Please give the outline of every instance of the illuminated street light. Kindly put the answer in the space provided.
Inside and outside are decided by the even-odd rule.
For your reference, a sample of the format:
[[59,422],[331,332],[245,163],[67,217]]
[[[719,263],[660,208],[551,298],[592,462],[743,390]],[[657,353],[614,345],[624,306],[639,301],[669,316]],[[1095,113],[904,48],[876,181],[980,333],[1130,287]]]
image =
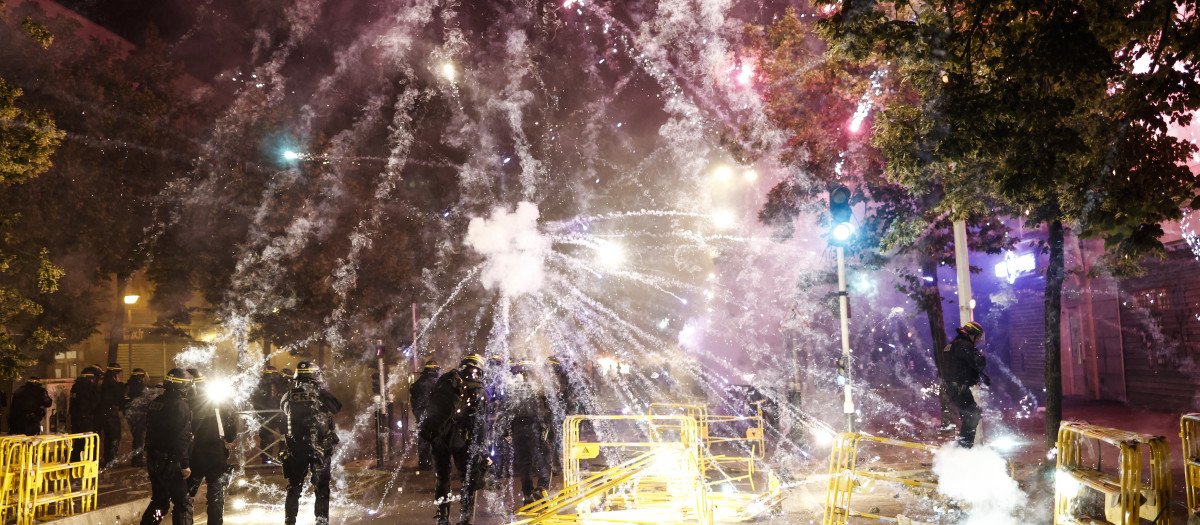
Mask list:
[[758,173],[754,170],[747,170],[744,174],[744,178],[748,181],[755,181],[758,177]]
[[445,63],[441,69],[442,75],[448,80],[452,82],[455,81],[456,75],[456,69],[452,63]]
[[296,160],[301,158],[301,154],[297,152],[290,150],[286,150],[283,154],[284,160]]
[[729,180],[732,176],[732,172],[729,167],[724,166],[720,166],[714,171],[714,175],[716,179],[720,181],[724,181]]
[[125,295],[124,298],[124,303],[128,305],[135,304],[139,300],[140,296],[136,295]]

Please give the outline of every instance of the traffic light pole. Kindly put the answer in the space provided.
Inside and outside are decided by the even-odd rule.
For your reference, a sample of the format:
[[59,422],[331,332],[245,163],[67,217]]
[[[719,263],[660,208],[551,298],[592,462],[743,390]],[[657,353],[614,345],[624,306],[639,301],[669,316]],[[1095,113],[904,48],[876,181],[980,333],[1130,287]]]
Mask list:
[[855,409],[852,397],[852,376],[853,364],[851,360],[851,351],[849,342],[848,313],[848,300],[846,284],[844,246],[836,246],[837,261],[839,305],[843,360],[846,379],[844,386],[844,412],[846,416],[847,432],[855,432],[854,420]]

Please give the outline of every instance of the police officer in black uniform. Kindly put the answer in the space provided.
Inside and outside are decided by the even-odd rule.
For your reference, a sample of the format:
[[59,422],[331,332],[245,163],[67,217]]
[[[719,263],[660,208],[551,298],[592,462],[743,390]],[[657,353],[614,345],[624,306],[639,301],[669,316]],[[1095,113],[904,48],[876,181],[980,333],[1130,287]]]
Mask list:
[[121,421],[126,399],[126,385],[120,380],[121,368],[118,363],[110,363],[108,369],[104,372],[103,380],[99,387],[99,403],[97,409],[97,425],[101,431],[103,464],[108,468],[115,466],[122,436],[122,426]]
[[144,452],[147,411],[151,398],[150,391],[146,385],[147,374],[142,368],[134,368],[129,379],[126,384],[125,404],[126,408],[125,417],[129,427],[132,438],[132,452],[131,467],[145,467]]
[[[96,432],[98,429],[96,425],[96,413],[99,402],[99,392],[96,375],[98,371],[93,365],[83,369],[80,375],[74,382],[70,391],[69,411],[70,429],[72,433],[83,433]],[[82,437],[74,441],[72,449],[71,461],[78,461],[83,450],[85,441]]]
[[[428,360],[425,364],[421,374],[414,382],[409,389],[410,401],[414,417],[418,427],[425,416],[431,394],[440,374],[440,366],[433,360]],[[418,469],[427,470],[433,467],[432,451],[428,442],[424,440],[418,440]]]
[[227,393],[208,390],[204,374],[194,369],[188,369],[193,379],[193,391],[189,399],[192,412],[193,441],[190,456],[192,472],[187,481],[189,497],[195,498],[201,484],[207,483],[207,523],[214,525],[223,525],[224,490],[228,483],[228,443],[232,443],[237,435],[237,422],[234,411],[225,400]]
[[533,372],[534,362],[523,359],[514,368],[514,378],[506,391],[506,415],[510,420],[509,426],[513,451],[513,463],[515,475],[520,477],[524,504],[528,504],[545,497],[551,475],[548,438],[551,419],[549,403],[543,387]]
[[432,445],[436,478],[435,497],[437,508],[436,520],[439,525],[449,525],[450,505],[451,463],[457,468],[462,485],[460,516],[460,525],[472,525],[474,517],[475,492],[483,487],[487,470],[491,463],[487,453],[487,438],[486,433],[488,397],[484,383],[484,361],[479,355],[471,354],[463,358],[459,367],[442,375],[435,386],[425,418],[419,430],[419,437]]
[[315,489],[314,511],[317,525],[328,525],[331,469],[331,458],[334,446],[338,443],[332,416],[340,411],[342,404],[319,381],[317,368],[306,360],[297,365],[296,378],[290,391],[283,396],[280,406],[287,419],[286,449],[283,459],[283,470],[288,482],[285,505],[285,525],[295,525],[299,508],[299,498],[306,481],[310,476]]
[[165,392],[154,399],[148,409],[148,422],[146,446],[147,467],[152,489],[151,500],[141,519],[141,525],[157,525],[162,522],[168,510],[172,510],[173,524],[178,525],[192,525],[192,502],[188,494],[187,478],[191,475],[190,462],[190,453],[192,442],[192,423],[191,410],[186,399],[186,392],[191,381],[186,372],[177,368],[169,371],[164,384]]
[[40,434],[42,429],[41,425],[45,417],[47,408],[52,406],[53,402],[46,388],[41,382],[39,377],[31,376],[28,381],[13,394],[11,409],[9,415],[9,433],[15,435],[23,435],[32,436]]
[[970,389],[981,382],[990,387],[990,379],[984,372],[986,365],[986,357],[976,346],[983,344],[984,332],[981,325],[975,322],[969,322],[957,329],[958,335],[943,351],[948,353],[945,360],[946,374],[944,387],[947,391],[950,400],[960,413],[961,423],[957,443],[964,448],[972,448],[981,415],[981,411]]

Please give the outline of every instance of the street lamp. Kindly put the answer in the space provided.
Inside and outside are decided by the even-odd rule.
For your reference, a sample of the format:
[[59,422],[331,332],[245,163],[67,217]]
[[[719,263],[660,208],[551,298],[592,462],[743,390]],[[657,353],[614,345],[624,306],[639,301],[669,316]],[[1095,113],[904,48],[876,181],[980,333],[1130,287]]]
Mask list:
[[136,295],[125,295],[124,298],[124,304],[130,305],[135,304],[139,300],[140,296]]
[[[831,220],[831,237],[836,248],[837,261],[839,308],[842,345],[842,358],[839,364],[839,380],[844,392],[844,403],[843,408],[846,418],[847,432],[853,432],[855,411],[852,395],[852,365],[848,326],[849,308],[846,284],[844,247],[852,240],[854,230],[851,222],[852,212],[849,202],[851,194],[850,190],[844,186],[837,186],[829,193],[829,201]],[[844,382],[840,381],[844,376]]]

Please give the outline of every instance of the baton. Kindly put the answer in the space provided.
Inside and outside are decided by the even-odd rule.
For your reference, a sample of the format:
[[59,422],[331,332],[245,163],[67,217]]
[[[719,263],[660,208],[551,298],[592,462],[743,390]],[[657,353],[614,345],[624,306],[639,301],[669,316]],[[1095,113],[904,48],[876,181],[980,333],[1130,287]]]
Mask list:
[[223,424],[219,410],[220,407],[214,406],[214,413],[216,417],[216,421],[218,429],[219,435],[223,441],[225,437],[224,429],[223,428]]

